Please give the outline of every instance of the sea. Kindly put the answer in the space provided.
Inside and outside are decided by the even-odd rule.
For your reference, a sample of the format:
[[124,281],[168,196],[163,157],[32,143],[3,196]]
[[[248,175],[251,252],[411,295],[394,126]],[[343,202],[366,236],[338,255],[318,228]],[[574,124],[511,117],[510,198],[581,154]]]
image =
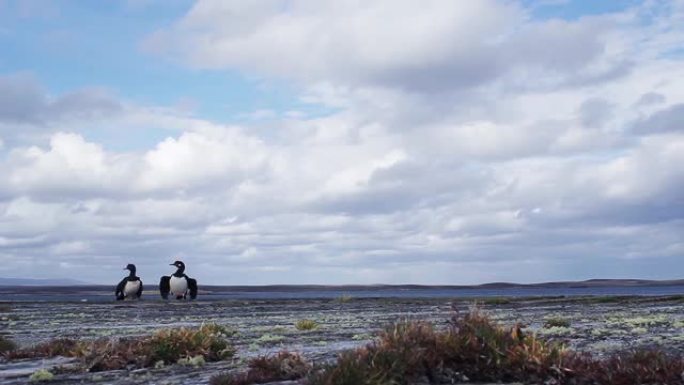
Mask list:
[[[585,296],[661,296],[684,295],[684,285],[657,285],[655,286],[617,286],[595,287],[527,287],[483,288],[394,286],[360,287],[353,286],[327,287],[320,288],[314,287],[285,286],[271,287],[213,287],[204,290],[200,288],[199,301],[251,300],[280,300],[287,299],[296,300],[319,299],[366,298],[484,298],[497,297],[562,297]],[[114,301],[114,288],[102,286],[46,287],[0,287],[0,302],[107,302]],[[156,301],[161,300],[156,290],[146,290],[143,295],[143,300]]]

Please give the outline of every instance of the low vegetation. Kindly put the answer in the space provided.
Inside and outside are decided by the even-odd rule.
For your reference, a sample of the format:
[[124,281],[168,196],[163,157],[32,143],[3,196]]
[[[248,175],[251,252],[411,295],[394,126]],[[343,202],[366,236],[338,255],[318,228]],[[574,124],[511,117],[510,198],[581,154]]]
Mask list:
[[41,369],[31,374],[29,378],[29,382],[34,383],[42,382],[46,382],[50,381],[54,379],[54,374],[51,372],[45,369]]
[[304,319],[297,321],[295,324],[296,329],[302,331],[314,330],[314,329],[318,328],[319,325],[316,321],[308,319]]
[[481,314],[474,312],[463,317],[455,319],[445,331],[437,331],[429,324],[420,322],[400,323],[385,331],[378,340],[365,347],[342,354],[335,363],[314,372],[308,379],[308,385],[375,385],[408,384],[416,382],[443,383],[461,382],[467,380],[474,381],[544,383],[581,385],[598,384],[624,385],[637,383],[646,384],[683,384],[684,359],[680,356],[669,355],[659,351],[641,350],[614,355],[606,359],[598,359],[587,353],[577,353],[564,349],[562,345],[538,339],[532,334],[526,333],[518,326],[507,328],[500,327]]
[[670,296],[665,296],[653,298],[652,301],[655,302],[684,302],[684,295],[668,295]]
[[0,335],[0,355],[7,353],[16,349],[16,345],[12,340],[7,337]]
[[[190,357],[186,357],[178,359],[177,364],[185,366],[197,367],[201,367],[205,365],[206,361],[203,355],[196,355],[198,356]],[[159,364],[155,364],[158,368],[162,364],[158,361]]]
[[12,351],[7,354],[9,359],[24,358],[64,356],[69,357],[76,357],[82,359],[85,369],[92,371],[99,371],[119,369],[130,367],[150,367],[187,361],[192,364],[205,361],[219,361],[230,357],[234,354],[234,350],[226,340],[226,329],[213,323],[192,329],[188,328],[170,329],[162,330],[148,337],[127,338],[118,340],[102,339],[91,341],[81,341],[69,339],[55,339],[29,348]]
[[75,357],[85,353],[86,344],[69,338],[57,338],[28,348],[13,350],[7,353],[6,356],[11,359],[64,356],[65,357]]
[[571,322],[569,319],[561,317],[549,317],[544,320],[544,328],[550,328],[557,327],[568,328],[571,326]]
[[337,362],[312,376],[311,385],[382,384],[401,384],[427,377],[433,382],[468,379],[480,381],[502,381],[526,379],[533,382],[545,379],[560,362],[563,352],[562,346],[544,342],[522,332],[519,326],[509,329],[500,328],[480,313],[474,312],[454,321],[446,331],[436,331],[432,325],[421,322],[399,323],[382,333],[377,341],[361,349],[341,355]]
[[542,336],[553,336],[557,337],[568,336],[572,335],[577,332],[572,328],[560,326],[553,326],[546,328],[541,329],[537,332]]
[[616,295],[618,296],[591,296],[586,298],[586,302],[593,303],[615,303],[622,302],[630,300],[634,298],[633,296],[622,296]]
[[512,301],[508,298],[504,297],[492,297],[488,298],[484,298],[483,303],[486,305],[501,305],[510,304],[511,302]]
[[347,303],[352,301],[354,297],[352,295],[346,294],[344,294],[337,298],[337,300],[338,302],[343,303]]
[[[477,310],[464,315],[455,317],[445,326],[436,327],[424,321],[400,322],[383,331],[369,345],[342,353],[335,362],[314,368],[298,353],[283,352],[250,360],[246,371],[232,371],[213,376],[210,381],[211,385],[243,385],[295,380],[307,385],[376,385],[445,384],[469,382],[512,382],[572,385],[684,384],[684,357],[657,350],[635,350],[599,357],[566,349],[562,344],[523,330],[523,326],[502,327]],[[150,336],[133,338],[88,340],[57,339],[26,349],[9,349],[4,355],[9,358],[66,356],[80,358],[83,370],[98,371],[127,368],[158,367],[177,364],[195,367],[233,356],[234,350],[226,339],[230,332],[221,326],[212,324],[199,327],[162,330]],[[569,329],[567,320],[553,317],[546,320],[546,332]],[[651,314],[631,323],[641,325],[660,325],[662,316]],[[279,336],[264,335],[259,340],[277,341]]]
[[258,345],[265,344],[263,345],[274,344],[279,343],[285,340],[287,338],[285,336],[273,334],[266,333],[261,336],[254,341]]
[[144,347],[149,351],[148,366],[159,361],[166,363],[173,363],[179,360],[180,358],[202,356],[205,360],[210,362],[222,360],[230,357],[234,354],[234,350],[228,343],[226,339],[230,332],[223,327],[215,324],[207,324],[195,329],[184,328],[176,329],[168,329],[157,332],[143,343]]
[[223,373],[212,377],[210,380],[210,385],[238,385],[259,384],[277,381],[297,380],[304,377],[311,371],[311,365],[299,354],[285,351],[271,356],[260,357],[253,359],[249,362],[247,371],[235,374],[231,373]]

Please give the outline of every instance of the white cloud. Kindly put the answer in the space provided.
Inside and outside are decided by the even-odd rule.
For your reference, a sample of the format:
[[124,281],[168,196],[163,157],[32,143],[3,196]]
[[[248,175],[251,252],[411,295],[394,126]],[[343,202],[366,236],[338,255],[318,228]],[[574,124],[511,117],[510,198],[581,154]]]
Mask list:
[[55,97],[48,95],[35,78],[25,73],[0,76],[0,128],[9,123],[25,126],[45,124],[50,121],[61,119],[81,119],[102,116],[110,117],[118,114],[124,108],[116,99],[105,90],[96,88],[89,88],[81,89]]
[[139,181],[136,185],[144,190],[159,188],[173,189],[202,188],[220,181],[224,183],[237,184],[248,178],[251,171],[258,175],[265,164],[267,156],[262,142],[254,138],[249,138],[234,130],[230,130],[217,137],[213,137],[198,133],[184,133],[177,139],[169,138],[158,144],[155,149],[146,153],[144,157],[144,170],[139,177]]
[[[156,274],[160,259],[183,258],[206,283],[386,282],[469,283],[487,280],[526,281],[640,274],[650,257],[670,263],[681,256],[682,206],[684,134],[680,127],[684,100],[684,66],[672,49],[682,43],[681,10],[676,3],[640,5],[617,14],[587,17],[572,21],[533,19],[526,8],[516,2],[390,1],[301,2],[276,0],[256,2],[199,1],[182,19],[148,39],[145,46],[179,57],[198,68],[235,69],[267,77],[281,77],[298,83],[302,100],[334,107],[330,115],[319,117],[254,110],[253,119],[267,118],[273,133],[249,120],[242,127],[222,124],[167,107],[139,105],[93,89],[49,96],[34,79],[13,76],[0,78],[0,132],[5,142],[0,165],[0,255],[12,259],[17,273],[46,253],[68,260],[69,267],[90,271],[97,280],[113,277],[96,269],[137,261],[142,274]],[[143,149],[114,149],[94,134],[103,129],[134,138],[154,127],[164,133]],[[671,277],[671,268],[652,268],[653,277]],[[19,140],[19,128],[34,133]]]
[[179,57],[198,68],[235,68],[310,82],[322,81],[357,86],[371,85],[403,88],[415,91],[444,91],[483,85],[511,74],[516,75],[506,80],[517,87],[548,86],[603,76],[627,65],[621,56],[606,57],[608,32],[615,20],[592,18],[571,22],[557,20],[531,21],[525,9],[515,3],[498,1],[458,2],[439,0],[417,3],[409,1],[344,2],[266,1],[246,5],[240,2],[204,0],[195,4],[185,17],[169,29],[158,31],[145,42],[145,48]]

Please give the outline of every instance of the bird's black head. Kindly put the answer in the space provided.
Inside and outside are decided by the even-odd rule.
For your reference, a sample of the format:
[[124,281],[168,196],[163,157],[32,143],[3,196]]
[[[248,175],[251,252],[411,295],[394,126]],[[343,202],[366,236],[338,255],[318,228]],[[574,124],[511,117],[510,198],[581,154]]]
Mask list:
[[173,263],[169,265],[174,266],[177,268],[177,269],[175,273],[172,275],[179,277],[180,277],[184,274],[185,268],[185,266],[183,262],[181,261],[176,261]]
[[124,269],[124,270],[128,270],[130,271],[130,275],[131,277],[135,276],[136,272],[136,266],[133,264],[128,264]]

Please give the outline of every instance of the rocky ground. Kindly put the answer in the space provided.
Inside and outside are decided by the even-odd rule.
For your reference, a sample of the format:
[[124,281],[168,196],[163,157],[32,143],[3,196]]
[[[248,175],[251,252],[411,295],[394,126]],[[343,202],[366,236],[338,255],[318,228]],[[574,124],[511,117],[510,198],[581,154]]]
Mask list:
[[[284,350],[299,352],[315,363],[333,359],[338,352],[368,343],[384,326],[401,319],[427,320],[437,325],[445,325],[455,313],[469,312],[475,305],[502,324],[522,323],[526,329],[546,338],[560,340],[573,349],[604,355],[613,351],[645,346],[658,346],[674,352],[684,352],[684,297],[672,297],[617,297],[490,299],[371,299],[349,298],[333,300],[249,300],[213,302],[173,302],[149,301],[118,303],[42,303],[32,302],[0,303],[0,334],[10,338],[21,346],[27,346],[58,337],[93,339],[97,338],[145,335],[164,327],[197,326],[203,323],[217,323],[235,330],[230,342],[238,349],[233,360],[207,364],[200,367],[172,365],[156,369],[123,370],[94,373],[57,373],[50,384],[206,384],[212,375],[224,371],[242,369],[249,358]],[[68,368],[74,361],[65,358],[9,361],[0,358],[0,384],[26,384],[30,375],[40,369]],[[319,325],[315,330],[301,331],[294,326],[301,319],[312,319]]]

